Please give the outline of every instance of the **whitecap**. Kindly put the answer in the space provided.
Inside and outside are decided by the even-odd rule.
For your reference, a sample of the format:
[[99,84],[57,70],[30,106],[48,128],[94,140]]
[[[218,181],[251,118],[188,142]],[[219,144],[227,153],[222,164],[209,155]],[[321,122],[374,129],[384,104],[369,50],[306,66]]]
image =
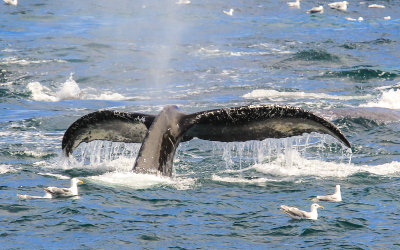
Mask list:
[[351,163],[337,162],[329,162],[318,159],[307,159],[303,157],[296,151],[291,151],[289,158],[287,154],[278,156],[276,160],[269,163],[258,163],[253,165],[248,169],[253,169],[261,173],[274,175],[277,176],[312,176],[325,178],[326,177],[333,177],[342,178],[359,173],[365,172],[377,175],[390,176],[400,176],[400,162],[395,161],[376,166],[364,165],[356,165]]
[[[57,59],[51,60],[37,60],[29,59],[31,60],[22,59],[15,57],[6,57],[1,60],[2,64],[10,65],[11,64],[17,64],[23,66],[29,65],[32,64],[39,64],[56,62],[60,63],[64,63],[67,61]],[[7,51],[3,50],[3,52],[10,52],[12,51]]]
[[380,97],[377,101],[368,102],[367,104],[363,104],[359,106],[363,107],[378,107],[392,109],[400,109],[400,89],[394,90],[395,89],[391,89],[387,91],[383,91]]
[[99,176],[92,176],[88,178],[100,184],[124,186],[135,189],[145,189],[157,186],[161,186],[165,185],[174,187],[179,190],[183,190],[188,189],[194,185],[196,179],[188,178],[173,178],[162,176],[163,175],[143,174],[135,173],[131,171],[125,172],[118,172],[109,172]]
[[263,178],[263,177],[248,179],[241,177],[230,177],[232,176],[223,177],[213,174],[211,178],[214,181],[230,183],[241,183],[248,184],[263,185],[268,182],[275,182],[278,181],[273,179],[267,178]]
[[68,176],[65,176],[60,174],[48,173],[47,172],[45,173],[39,172],[38,175],[47,176],[56,177],[54,178],[66,180],[68,179],[72,179]]
[[2,165],[1,163],[0,168],[0,174],[4,174],[10,172],[15,172],[15,170],[10,167],[12,166],[6,165]]
[[320,99],[343,100],[366,99],[371,97],[370,95],[362,96],[350,96],[336,95],[332,95],[321,93],[308,93],[299,91],[293,92],[287,92],[268,89],[256,89],[242,96],[243,98],[250,99],[270,99],[279,101],[285,98],[298,99]]
[[145,98],[139,97],[125,97],[124,95],[106,90],[102,92],[98,93],[97,89],[91,88],[81,89],[78,84],[73,78],[73,73],[71,73],[68,79],[63,83],[59,89],[52,89],[48,87],[44,86],[39,82],[32,82],[28,83],[27,88],[31,93],[31,98],[35,101],[51,102],[55,102],[63,100],[79,99],[100,100],[111,100],[116,101],[132,99],[148,99],[146,96]]

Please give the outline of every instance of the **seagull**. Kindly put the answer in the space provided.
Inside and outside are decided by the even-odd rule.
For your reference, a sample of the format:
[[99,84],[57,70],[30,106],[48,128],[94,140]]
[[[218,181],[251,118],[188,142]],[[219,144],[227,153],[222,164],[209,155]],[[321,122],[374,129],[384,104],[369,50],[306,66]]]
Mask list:
[[70,188],[66,188],[50,187],[44,188],[45,194],[44,196],[37,196],[25,195],[17,194],[17,196],[21,199],[43,199],[60,198],[64,198],[76,196],[78,195],[78,189],[77,184],[79,183],[83,183],[83,181],[82,181],[77,178],[72,178],[71,181],[71,186]]
[[317,6],[319,7],[314,7],[306,12],[307,13],[323,13],[324,10],[323,6]]
[[295,2],[287,2],[287,4],[289,7],[293,7],[300,8],[300,0],[296,0]]
[[6,4],[11,5],[17,6],[18,4],[18,0],[3,0]]
[[317,220],[318,216],[317,209],[319,208],[324,209],[322,208],[324,207],[319,205],[315,203],[311,205],[311,210],[310,212],[299,210],[298,208],[294,207],[287,206],[285,205],[281,205],[281,210],[282,208],[283,212],[290,216],[291,218],[296,219],[306,219]]
[[225,15],[233,16],[234,8],[233,10],[232,8],[228,11],[223,10],[223,13],[227,14]]
[[383,5],[376,4],[372,4],[367,7],[372,8],[385,8],[385,6]]
[[83,183],[83,181],[82,181],[77,178],[72,178],[71,181],[71,186],[70,188],[66,188],[50,187],[44,188],[45,193],[46,191],[46,196],[50,194],[51,198],[59,198],[77,196],[78,194],[78,189],[77,184],[79,183]]
[[178,4],[189,4],[192,2],[188,0],[179,0],[175,3]]
[[333,201],[338,202],[342,201],[340,186],[341,185],[336,185],[335,189],[335,193],[333,194],[321,196],[318,196],[312,199],[312,201],[316,202],[319,201]]
[[341,1],[343,2],[336,2],[330,3],[328,4],[330,8],[339,10],[344,11],[348,10],[347,9],[347,5],[350,4],[346,1]]
[[386,16],[385,15],[384,20],[390,20],[391,18],[391,16]]

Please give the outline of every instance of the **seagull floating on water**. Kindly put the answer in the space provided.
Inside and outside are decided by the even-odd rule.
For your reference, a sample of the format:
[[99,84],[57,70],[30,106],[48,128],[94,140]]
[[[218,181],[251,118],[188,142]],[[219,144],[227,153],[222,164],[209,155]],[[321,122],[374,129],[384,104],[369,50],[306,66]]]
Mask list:
[[230,16],[233,16],[234,8],[233,10],[232,8],[228,11],[223,10],[223,13]]
[[339,10],[344,11],[348,10],[347,9],[347,5],[350,4],[346,1],[341,1],[343,2],[336,2],[330,3],[328,4],[330,8]]
[[22,195],[18,194],[17,196],[22,199],[32,199],[49,198],[47,199],[56,198],[64,198],[76,196],[78,195],[78,183],[83,183],[83,181],[82,181],[77,178],[72,178],[71,181],[71,186],[70,188],[66,188],[52,187],[43,188],[45,192],[45,196],[38,196]]
[[188,0],[179,0],[175,3],[178,4],[189,4],[192,2]]
[[383,5],[376,4],[372,4],[367,7],[372,8],[385,8],[385,6]]
[[391,16],[386,16],[385,15],[384,20],[390,20],[391,18]]
[[316,196],[316,197],[311,200],[315,202],[318,201],[333,201],[338,202],[342,201],[340,186],[341,185],[336,185],[335,189],[335,193],[333,194],[326,195],[322,196]]
[[18,0],[3,0],[6,4],[11,5],[17,6],[18,4]]
[[289,7],[293,7],[300,8],[300,0],[296,0],[295,2],[287,2],[287,4]]
[[317,209],[319,208],[323,209],[323,207],[315,203],[311,205],[311,212],[303,211],[295,207],[285,206],[287,205],[281,205],[281,210],[282,208],[283,212],[290,216],[291,218],[296,219],[306,219],[317,220],[318,216],[318,214]]
[[319,7],[314,7],[311,9],[306,12],[308,13],[323,13],[324,9],[323,6],[317,6]]
[[351,21],[359,21],[360,22],[364,20],[363,17],[360,17],[357,19],[349,17],[345,17],[346,20]]

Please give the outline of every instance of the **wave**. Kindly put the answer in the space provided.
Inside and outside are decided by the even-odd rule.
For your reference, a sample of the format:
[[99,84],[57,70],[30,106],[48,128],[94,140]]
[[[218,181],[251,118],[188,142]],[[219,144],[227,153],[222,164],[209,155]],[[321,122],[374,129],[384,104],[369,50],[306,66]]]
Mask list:
[[310,50],[306,50],[300,51],[294,54],[293,56],[285,60],[294,61],[292,60],[312,61],[321,61],[336,62],[340,62],[340,58],[337,56],[328,52],[323,50],[318,50],[312,49]]
[[21,59],[17,57],[6,57],[1,60],[1,64],[6,65],[16,64],[19,65],[24,66],[32,64],[36,64],[51,63],[56,62],[61,63],[65,63],[66,61],[58,59],[46,60],[39,60],[31,59],[27,60],[25,59]]
[[276,48],[271,47],[273,46],[269,46],[266,44],[258,44],[260,45],[255,45],[249,46],[249,49],[256,48],[261,48],[261,50],[249,51],[232,51],[222,50],[215,48],[200,48],[197,52],[197,54],[201,56],[212,57],[231,57],[252,56],[261,56],[265,55],[282,54],[289,54],[293,52],[287,50]]
[[0,164],[0,174],[3,174],[11,172],[16,172],[16,170],[12,168],[11,167],[10,165],[6,165]]
[[145,189],[154,187],[159,186],[171,186],[179,190],[186,190],[192,187],[195,183],[195,179],[186,177],[182,178],[178,177],[172,178],[159,175],[144,174],[140,174],[131,171],[127,172],[111,172],[98,176],[92,176],[87,179],[94,181],[99,184],[111,185],[124,186],[135,189]]
[[321,93],[308,93],[299,91],[293,92],[288,92],[272,90],[262,89],[258,89],[250,92],[242,96],[243,98],[250,99],[264,99],[281,100],[282,98],[301,99],[316,99],[320,100],[321,99],[342,100],[346,101],[348,100],[363,99],[367,99],[372,97],[371,95],[361,96],[348,96],[336,95],[332,95]]
[[325,110],[321,111],[324,116],[330,120],[336,120],[340,119],[342,121],[336,121],[342,124],[346,124],[346,126],[353,125],[358,126],[356,125],[368,124],[367,128],[371,128],[371,125],[374,124],[377,126],[381,123],[396,122],[400,120],[400,112],[392,110],[386,108],[372,107],[352,107],[348,108],[338,108],[329,110]]
[[340,46],[346,49],[353,49],[362,48],[366,48],[370,49],[370,46],[373,45],[380,45],[391,44],[395,42],[397,42],[393,40],[384,38],[379,38],[374,40],[362,42],[353,42],[344,44]]
[[28,83],[27,88],[31,94],[31,98],[35,101],[51,102],[55,102],[63,100],[80,99],[103,100],[111,100],[116,101],[132,99],[134,97],[126,97],[118,93],[114,93],[109,91],[105,91],[99,94],[95,94],[96,90],[92,88],[88,88],[82,90],[77,83],[73,78],[72,72],[70,76],[62,85],[60,89],[51,89],[43,85],[39,82],[32,82]]
[[400,176],[400,162],[395,161],[377,166],[361,165],[357,165],[350,163],[344,163],[332,162],[316,159],[307,159],[298,152],[292,149],[289,153],[279,155],[275,160],[268,163],[256,163],[244,169],[228,171],[234,176],[224,177],[214,176],[212,180],[237,183],[243,183],[243,176],[246,172],[253,171],[270,176],[274,176],[276,178],[253,178],[246,183],[251,184],[262,184],[263,182],[282,181],[282,177],[300,177],[309,176],[321,178],[333,177],[334,178],[343,178],[362,173],[366,173],[383,176]]
[[360,68],[358,69],[348,70],[334,71],[330,71],[326,72],[321,76],[317,76],[313,77],[314,79],[323,78],[347,78],[351,79],[355,81],[366,81],[372,79],[377,79],[392,80],[398,77],[399,75],[395,73],[382,71],[382,70],[367,68]]
[[392,109],[400,109],[400,89],[394,90],[395,89],[391,89],[387,91],[383,91],[379,99],[375,101],[369,102],[365,104],[359,105],[362,107],[376,107]]

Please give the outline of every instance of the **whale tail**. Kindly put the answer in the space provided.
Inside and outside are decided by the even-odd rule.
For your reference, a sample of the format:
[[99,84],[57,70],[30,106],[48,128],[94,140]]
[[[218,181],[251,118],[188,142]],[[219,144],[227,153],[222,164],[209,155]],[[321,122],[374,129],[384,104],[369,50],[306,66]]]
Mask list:
[[[150,158],[159,158],[146,167],[138,166],[138,158],[134,168],[147,169],[155,169],[171,176],[172,161],[177,145],[182,141],[188,141],[195,137],[205,140],[226,142],[254,140],[262,140],[268,138],[282,138],[300,135],[307,133],[316,132],[333,136],[347,146],[351,147],[349,142],[336,126],[327,120],[310,112],[296,107],[273,105],[253,105],[238,107],[217,109],[188,114],[181,113],[175,106],[166,107],[158,116],[136,113],[129,113],[105,110],[91,113],[80,118],[71,125],[64,134],[62,145],[63,152],[68,157],[80,143],[96,140],[104,140],[116,142],[142,143],[142,147],[139,152],[139,156],[143,155],[144,151],[152,147],[151,154],[158,152],[156,156]],[[150,146],[145,146],[146,140],[151,140]],[[169,171],[164,171],[166,165]],[[150,157],[147,153],[147,162]]]

